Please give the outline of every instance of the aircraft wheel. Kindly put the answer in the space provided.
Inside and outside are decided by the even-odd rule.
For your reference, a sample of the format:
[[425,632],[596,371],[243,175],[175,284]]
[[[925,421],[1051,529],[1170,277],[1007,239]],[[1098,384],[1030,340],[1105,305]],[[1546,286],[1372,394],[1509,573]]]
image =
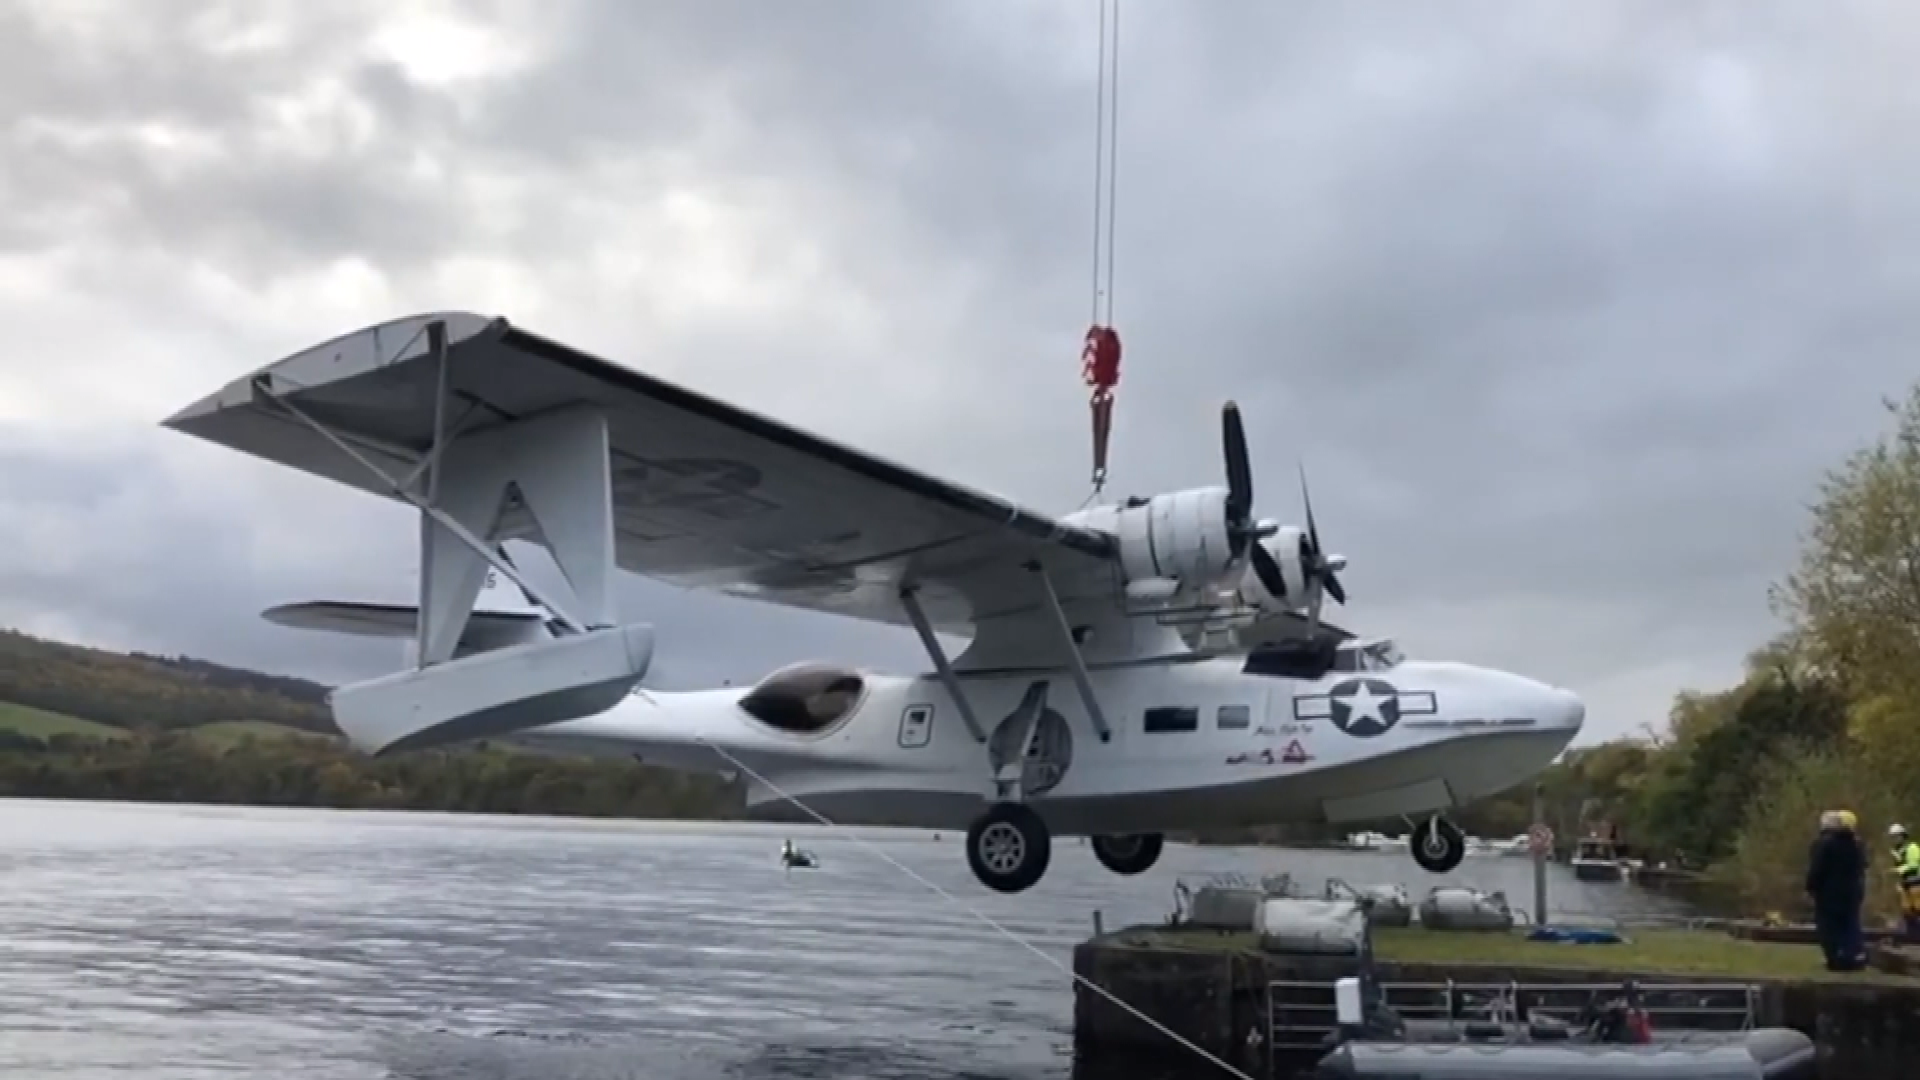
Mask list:
[[1050,833],[1044,822],[1031,808],[1019,803],[1001,802],[990,807],[968,828],[967,854],[970,867],[981,883],[996,891],[1014,893],[1030,888],[1042,878],[1050,861]]
[[1135,875],[1150,869],[1157,861],[1163,849],[1163,837],[1159,834],[1130,834],[1115,836],[1096,836],[1091,839],[1091,845],[1095,856],[1102,865],[1112,872],[1122,875]]
[[1433,817],[1415,827],[1410,837],[1410,851],[1417,864],[1430,873],[1443,874],[1452,871],[1463,861],[1466,851],[1465,834],[1459,827],[1441,817]]

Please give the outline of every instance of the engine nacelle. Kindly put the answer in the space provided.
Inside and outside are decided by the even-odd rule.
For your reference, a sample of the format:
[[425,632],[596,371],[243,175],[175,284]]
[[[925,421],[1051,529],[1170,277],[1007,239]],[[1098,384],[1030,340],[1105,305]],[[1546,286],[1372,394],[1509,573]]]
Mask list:
[[1227,489],[1202,488],[1128,501],[1120,505],[1096,507],[1072,516],[1067,520],[1111,533],[1119,540],[1123,573],[1130,586],[1166,582],[1187,591],[1218,583],[1232,568],[1226,513]]
[[1310,599],[1307,579],[1301,557],[1302,546],[1305,538],[1305,530],[1298,526],[1286,525],[1280,527],[1272,536],[1260,541],[1274,557],[1281,570],[1286,589],[1285,596],[1273,596],[1250,564],[1246,567],[1240,587],[1242,596],[1254,606],[1264,610],[1302,610],[1308,606]]

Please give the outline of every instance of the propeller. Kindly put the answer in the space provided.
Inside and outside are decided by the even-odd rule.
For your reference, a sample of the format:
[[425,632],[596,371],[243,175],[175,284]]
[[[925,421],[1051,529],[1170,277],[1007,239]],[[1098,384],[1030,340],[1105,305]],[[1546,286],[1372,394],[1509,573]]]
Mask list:
[[[1264,545],[1257,542],[1276,533],[1279,527],[1275,523],[1255,520],[1252,516],[1254,501],[1250,460],[1243,423],[1237,404],[1229,400],[1222,408],[1223,446],[1227,478],[1226,525],[1231,557],[1249,556],[1255,574],[1271,596],[1284,597],[1288,591],[1280,563]],[[1307,583],[1319,582],[1325,594],[1344,605],[1347,596],[1336,575],[1345,560],[1329,559],[1321,545],[1302,466],[1301,479],[1307,533],[1301,538],[1299,557]],[[1319,592],[1314,593],[1310,621],[1317,632]]]
[[1318,635],[1322,592],[1342,605],[1346,604],[1346,593],[1336,574],[1344,560],[1329,559],[1321,544],[1312,508],[1304,465],[1299,468],[1306,525],[1306,532],[1301,541],[1300,557],[1303,575],[1310,585],[1316,580],[1323,586],[1320,591],[1313,592],[1309,613],[1309,635]]

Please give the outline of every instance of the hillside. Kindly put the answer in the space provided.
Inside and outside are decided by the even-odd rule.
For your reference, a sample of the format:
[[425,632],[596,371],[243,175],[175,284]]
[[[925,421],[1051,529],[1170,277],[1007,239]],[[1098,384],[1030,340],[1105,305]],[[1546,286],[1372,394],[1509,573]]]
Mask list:
[[374,760],[349,748],[332,725],[324,703],[327,688],[311,681],[236,669],[191,658],[112,653],[0,630],[0,798],[6,796],[630,817],[725,818],[739,814],[739,790],[715,777],[677,773],[636,763],[528,753],[483,744]]
[[44,740],[55,736],[66,735],[94,738],[121,738],[131,735],[127,730],[67,715],[0,701],[0,730]]
[[0,702],[119,729],[161,731],[215,724],[275,724],[317,734],[337,735],[324,704],[327,688],[311,681],[230,668],[194,659],[118,653],[49,641],[8,630],[0,632]]

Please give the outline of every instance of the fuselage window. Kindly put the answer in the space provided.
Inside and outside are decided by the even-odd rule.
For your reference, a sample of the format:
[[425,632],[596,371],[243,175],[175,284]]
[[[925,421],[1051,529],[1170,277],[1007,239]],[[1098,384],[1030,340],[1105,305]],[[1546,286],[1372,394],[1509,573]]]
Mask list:
[[1217,728],[1221,730],[1240,730],[1250,727],[1250,707],[1245,705],[1224,705],[1217,708],[1216,719]]
[[1143,729],[1148,733],[1197,732],[1199,711],[1196,707],[1158,707],[1146,709]]

